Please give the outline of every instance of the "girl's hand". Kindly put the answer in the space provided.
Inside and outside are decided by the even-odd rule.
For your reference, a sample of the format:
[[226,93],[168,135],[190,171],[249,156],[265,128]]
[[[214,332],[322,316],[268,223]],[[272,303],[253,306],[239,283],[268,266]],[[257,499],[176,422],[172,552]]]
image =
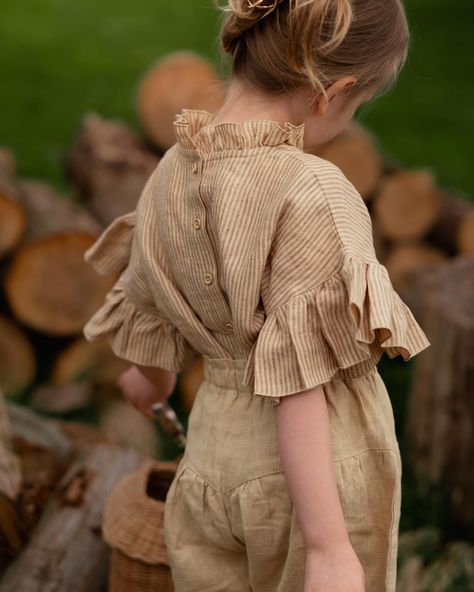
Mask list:
[[145,416],[151,419],[156,419],[151,407],[154,403],[166,400],[173,392],[177,377],[177,375],[168,371],[157,368],[149,368],[133,365],[120,374],[117,384],[121,388],[124,398]]
[[344,544],[338,546],[321,549],[308,549],[306,555],[305,579],[304,592],[365,592],[365,575],[361,564],[353,548],[350,544]]

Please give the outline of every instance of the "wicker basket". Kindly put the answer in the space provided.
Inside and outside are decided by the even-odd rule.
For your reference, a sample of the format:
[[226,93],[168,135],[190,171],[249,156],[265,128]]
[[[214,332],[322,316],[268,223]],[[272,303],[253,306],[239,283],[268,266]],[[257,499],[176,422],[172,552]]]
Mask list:
[[107,500],[102,521],[102,530],[104,539],[112,549],[109,573],[109,592],[175,592],[163,537],[163,520],[166,495],[176,472],[177,463],[151,460],[145,462],[133,473],[120,480]]

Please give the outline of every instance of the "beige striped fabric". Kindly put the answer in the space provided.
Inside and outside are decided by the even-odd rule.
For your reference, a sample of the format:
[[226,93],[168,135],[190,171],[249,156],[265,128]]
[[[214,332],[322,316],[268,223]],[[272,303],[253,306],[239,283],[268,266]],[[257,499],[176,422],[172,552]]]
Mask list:
[[244,383],[254,394],[272,397],[277,404],[280,398],[338,378],[361,377],[376,365],[383,352],[407,360],[431,344],[411,313],[392,286],[386,269],[375,256],[370,215],[362,198],[336,165],[303,151],[304,126],[263,119],[213,124],[214,112],[184,108],[175,116],[176,143],[166,152],[145,187],[135,210],[114,220],[84,255],[100,274],[120,274],[103,305],[85,325],[83,334],[90,341],[107,337],[115,354],[133,363],[155,366],[178,372],[187,368],[198,354],[211,358],[245,358]]

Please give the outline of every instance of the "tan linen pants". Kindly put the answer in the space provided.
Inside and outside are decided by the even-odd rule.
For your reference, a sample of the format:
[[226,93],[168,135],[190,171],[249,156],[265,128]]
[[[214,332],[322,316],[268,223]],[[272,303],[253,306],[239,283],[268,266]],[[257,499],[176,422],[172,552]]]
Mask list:
[[[166,498],[164,517],[164,537],[176,592],[304,592],[305,547],[278,454],[275,420],[275,404],[271,398],[252,394],[241,382],[245,360],[204,358],[204,376],[189,417],[186,448]],[[395,592],[398,537],[401,497],[401,462],[391,403],[383,382],[376,367],[368,374],[350,381],[338,380],[323,385],[330,415],[337,484],[342,507],[351,542],[363,566],[366,577],[366,592]],[[311,463],[311,451],[302,449],[301,453]]]

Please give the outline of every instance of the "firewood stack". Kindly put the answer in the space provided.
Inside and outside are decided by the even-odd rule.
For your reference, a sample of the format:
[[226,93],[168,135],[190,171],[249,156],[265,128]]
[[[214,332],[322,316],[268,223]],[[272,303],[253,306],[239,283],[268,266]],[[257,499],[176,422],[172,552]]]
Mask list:
[[[160,445],[148,422],[132,408],[125,410],[119,398],[115,380],[128,364],[114,356],[106,343],[90,344],[81,336],[84,323],[103,302],[115,279],[98,276],[82,256],[106,225],[120,215],[134,209],[145,182],[175,141],[173,119],[182,107],[217,111],[222,103],[226,84],[207,61],[192,52],[176,52],[155,63],[140,82],[137,95],[137,110],[143,133],[139,135],[123,123],[89,113],[84,117],[76,139],[65,158],[66,171],[72,187],[70,195],[63,195],[42,180],[18,178],[14,155],[7,149],[0,149],[0,384],[8,399],[16,398],[42,412],[60,415],[90,407],[99,411],[99,421],[110,440],[130,437],[129,443],[148,455],[160,455]],[[424,328],[423,299],[415,287],[422,274],[446,271],[459,260],[474,257],[474,204],[462,192],[439,186],[431,168],[407,168],[381,151],[373,134],[355,121],[337,137],[324,145],[305,147],[306,152],[335,163],[359,191],[372,218],[375,248],[380,262],[386,266],[394,286]],[[202,359],[179,378],[183,409],[189,413],[202,377]],[[458,289],[462,291],[470,282],[463,282],[457,267]],[[456,399],[468,396],[466,381],[463,393],[454,388]],[[450,318],[450,331],[456,331],[456,317]],[[464,443],[467,450],[472,444],[472,431]],[[452,359],[450,369],[455,376],[457,360]],[[464,360],[462,370],[466,377],[470,371]],[[419,386],[421,400],[426,400],[426,392]],[[472,266],[465,266],[465,273],[471,273]]]

